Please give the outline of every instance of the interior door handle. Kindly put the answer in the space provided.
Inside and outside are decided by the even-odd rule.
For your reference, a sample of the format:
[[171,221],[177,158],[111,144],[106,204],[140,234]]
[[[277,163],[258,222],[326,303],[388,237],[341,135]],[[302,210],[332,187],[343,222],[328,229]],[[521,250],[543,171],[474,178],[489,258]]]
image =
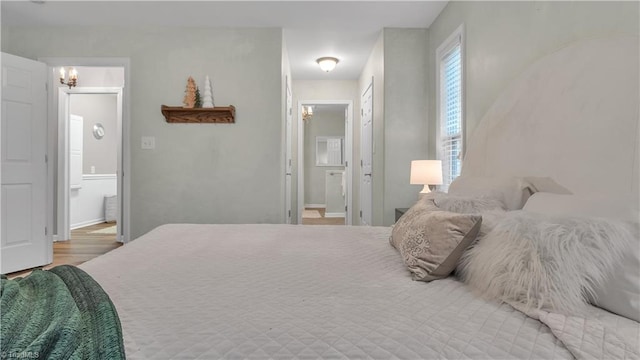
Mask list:
[[372,174],[370,173],[365,173],[364,176],[372,176]]

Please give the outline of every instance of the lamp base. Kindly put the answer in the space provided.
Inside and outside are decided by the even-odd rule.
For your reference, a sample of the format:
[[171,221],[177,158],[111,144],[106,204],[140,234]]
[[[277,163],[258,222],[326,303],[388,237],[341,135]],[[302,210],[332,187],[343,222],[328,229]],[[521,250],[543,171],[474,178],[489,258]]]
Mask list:
[[422,190],[418,195],[418,200],[420,200],[428,194],[429,194],[432,192],[428,185],[424,185],[423,189]]

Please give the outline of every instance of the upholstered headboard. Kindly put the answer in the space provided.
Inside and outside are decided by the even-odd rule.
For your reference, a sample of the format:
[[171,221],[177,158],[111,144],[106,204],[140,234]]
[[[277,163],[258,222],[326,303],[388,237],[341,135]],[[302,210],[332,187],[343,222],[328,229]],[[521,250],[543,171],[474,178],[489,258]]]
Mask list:
[[510,86],[501,95],[489,110],[469,139],[461,176],[548,176],[577,194],[594,194],[639,200],[640,127],[639,92],[639,37],[617,36],[579,41],[539,60],[528,69]]

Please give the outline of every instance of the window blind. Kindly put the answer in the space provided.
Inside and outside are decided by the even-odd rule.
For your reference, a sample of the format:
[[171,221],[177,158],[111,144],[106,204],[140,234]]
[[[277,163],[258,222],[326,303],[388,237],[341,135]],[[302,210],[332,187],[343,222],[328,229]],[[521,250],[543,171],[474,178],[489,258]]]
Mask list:
[[441,157],[443,168],[443,184],[440,189],[446,192],[450,183],[460,174],[461,164],[462,136],[462,70],[461,47],[459,37],[452,47],[442,56],[440,64],[440,148]]

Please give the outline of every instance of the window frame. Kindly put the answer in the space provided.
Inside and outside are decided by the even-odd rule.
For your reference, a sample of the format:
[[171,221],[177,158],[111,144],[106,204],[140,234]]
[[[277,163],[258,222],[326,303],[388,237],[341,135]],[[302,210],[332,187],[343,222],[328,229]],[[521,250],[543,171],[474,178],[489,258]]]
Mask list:
[[[465,130],[466,126],[465,105],[465,88],[466,77],[465,74],[465,52],[464,23],[457,28],[438,46],[435,56],[436,99],[436,150],[437,158],[442,160],[444,155],[443,148],[442,126],[444,118],[443,116],[442,95],[443,75],[444,73],[442,65],[445,58],[458,44],[460,48],[460,75],[461,79],[460,90],[460,135],[461,147],[460,152],[461,156],[460,163],[461,168],[466,147],[466,143]],[[448,189],[449,184],[444,183],[438,188],[444,191]],[[445,162],[443,161],[443,175],[445,174],[444,166]],[[443,176],[443,183],[447,178]]]

